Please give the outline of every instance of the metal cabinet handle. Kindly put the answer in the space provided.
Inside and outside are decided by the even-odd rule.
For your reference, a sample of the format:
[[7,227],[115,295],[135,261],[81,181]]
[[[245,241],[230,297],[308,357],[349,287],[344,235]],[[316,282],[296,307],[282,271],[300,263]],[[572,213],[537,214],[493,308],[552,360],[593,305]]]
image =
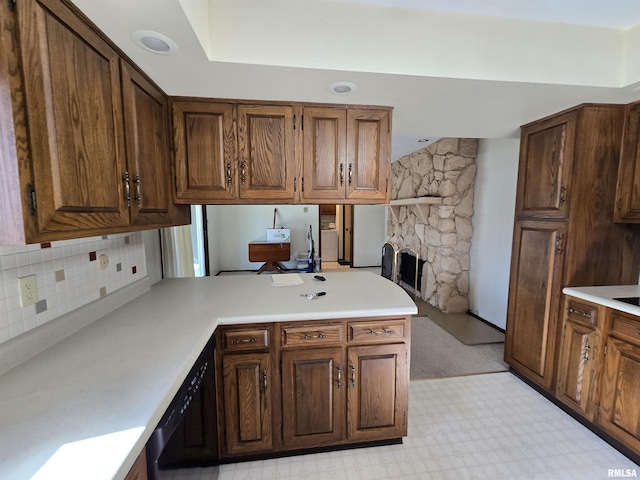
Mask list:
[[301,339],[321,339],[326,338],[326,335],[323,334],[319,332],[315,335],[311,335],[305,334],[301,336]]
[[241,184],[244,185],[246,181],[246,162],[244,159],[241,163]]
[[585,350],[584,354],[583,361],[585,365],[588,364],[589,358],[590,346],[588,341],[587,341],[585,346]]
[[230,185],[232,184],[231,171],[231,163],[229,162],[228,161],[226,165],[227,169],[227,184]]
[[340,163],[339,167],[340,177],[340,185],[343,186],[344,184],[344,167],[343,163]]
[[262,377],[263,381],[263,385],[264,405],[265,410],[267,407],[267,374],[266,370],[263,370]]
[[349,163],[348,172],[348,185],[351,186],[352,184],[352,178],[353,174],[352,163]]
[[356,385],[356,369],[354,364],[351,364],[350,368],[351,370],[351,381],[352,387],[355,387]]
[[341,375],[342,369],[341,365],[338,365],[337,368],[337,386],[339,390],[341,387]]
[[128,171],[125,171],[125,172],[122,179],[124,183],[124,187],[125,193],[124,198],[128,207],[132,206],[131,205],[130,184],[130,180]]
[[562,236],[558,233],[556,236],[555,248],[556,252],[556,253],[560,253],[562,250]]
[[559,197],[560,204],[563,204],[565,202],[566,188],[564,184],[562,186],[561,184],[560,195],[560,199]]
[[571,306],[570,308],[569,306],[568,311],[571,314],[575,314],[580,315],[587,318],[591,318],[591,313],[589,313],[582,311],[574,309]]
[[231,344],[235,345],[239,344],[252,343],[257,343],[261,339],[252,337],[253,338],[243,339],[235,339],[230,342]]
[[383,327],[381,331],[374,331],[370,329],[368,333],[370,335],[382,335],[387,334],[387,335],[395,333],[392,331],[394,330],[387,330],[387,329]]
[[140,177],[138,173],[135,174],[134,181],[136,190],[135,199],[139,207],[140,206],[142,205],[141,193],[140,178]]

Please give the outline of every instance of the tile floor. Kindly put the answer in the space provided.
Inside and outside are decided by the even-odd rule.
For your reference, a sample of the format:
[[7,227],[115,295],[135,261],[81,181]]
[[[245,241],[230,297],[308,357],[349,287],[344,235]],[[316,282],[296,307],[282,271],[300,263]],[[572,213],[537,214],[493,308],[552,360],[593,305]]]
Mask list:
[[[609,478],[609,469],[630,469],[627,476],[640,476],[640,467],[628,459],[510,373],[506,372],[439,379],[410,381],[409,432],[403,444],[224,465],[220,467],[219,480],[246,480],[283,479],[335,480],[418,479],[422,480],[507,479],[559,479],[592,480]],[[214,477],[209,469],[185,469],[163,472],[162,480],[209,480]]]

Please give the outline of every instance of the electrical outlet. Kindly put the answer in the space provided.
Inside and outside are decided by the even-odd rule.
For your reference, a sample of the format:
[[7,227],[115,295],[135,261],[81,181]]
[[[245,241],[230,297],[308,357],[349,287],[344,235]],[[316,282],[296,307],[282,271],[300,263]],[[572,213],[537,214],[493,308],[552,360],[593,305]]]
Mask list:
[[33,304],[37,303],[39,299],[38,295],[37,276],[35,275],[30,275],[18,279],[19,285],[20,303],[23,308]]
[[108,266],[109,260],[107,255],[105,254],[100,254],[97,259],[98,263],[98,268],[101,270],[105,270]]

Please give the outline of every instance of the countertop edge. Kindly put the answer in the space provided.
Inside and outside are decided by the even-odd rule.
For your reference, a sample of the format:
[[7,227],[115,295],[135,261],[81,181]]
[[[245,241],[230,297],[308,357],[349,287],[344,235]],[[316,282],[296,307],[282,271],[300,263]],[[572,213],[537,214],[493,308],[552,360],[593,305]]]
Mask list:
[[567,295],[630,314],[640,316],[640,307],[615,300],[613,298],[640,296],[640,285],[618,285],[616,286],[601,286],[579,287],[565,287],[562,292]]

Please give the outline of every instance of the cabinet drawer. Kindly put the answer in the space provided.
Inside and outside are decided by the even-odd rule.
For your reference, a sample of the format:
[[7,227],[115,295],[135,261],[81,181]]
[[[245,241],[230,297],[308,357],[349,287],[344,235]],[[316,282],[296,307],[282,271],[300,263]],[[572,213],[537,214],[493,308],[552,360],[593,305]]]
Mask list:
[[291,346],[310,346],[336,344],[344,342],[345,338],[345,329],[344,324],[310,324],[299,326],[284,326],[282,329],[282,344],[284,347]]
[[259,328],[235,330],[227,330],[222,332],[222,346],[224,352],[240,352],[265,350],[269,348],[270,344],[269,339],[269,327]]
[[623,337],[635,343],[640,344],[640,318],[637,317],[627,316],[617,312],[612,312],[612,319],[611,332]]
[[598,307],[595,305],[578,301],[571,299],[569,299],[566,304],[566,314],[568,319],[582,324],[598,326]]
[[367,322],[350,323],[348,327],[349,337],[349,342],[368,343],[379,343],[403,340],[405,336],[406,324],[406,320],[396,320]]

